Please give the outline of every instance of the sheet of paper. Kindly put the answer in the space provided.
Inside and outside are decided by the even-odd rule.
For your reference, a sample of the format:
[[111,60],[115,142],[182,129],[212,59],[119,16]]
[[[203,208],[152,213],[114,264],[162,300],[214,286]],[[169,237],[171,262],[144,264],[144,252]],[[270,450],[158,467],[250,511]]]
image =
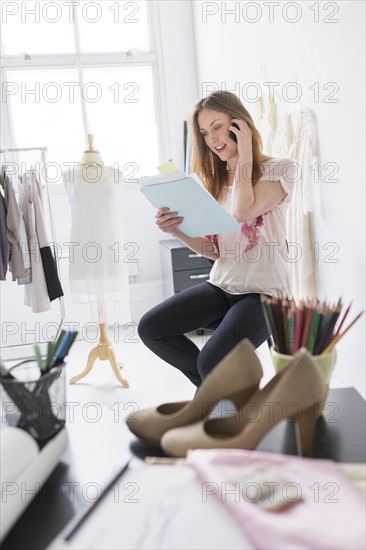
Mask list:
[[60,536],[49,546],[48,550],[79,550],[89,548],[96,550],[129,550],[133,548],[146,549],[195,550],[199,548],[245,550],[252,548],[230,516],[224,513],[221,504],[214,498],[205,501],[202,497],[202,487],[193,470],[186,466],[144,465],[129,469],[107,496],[70,540],[66,544]]

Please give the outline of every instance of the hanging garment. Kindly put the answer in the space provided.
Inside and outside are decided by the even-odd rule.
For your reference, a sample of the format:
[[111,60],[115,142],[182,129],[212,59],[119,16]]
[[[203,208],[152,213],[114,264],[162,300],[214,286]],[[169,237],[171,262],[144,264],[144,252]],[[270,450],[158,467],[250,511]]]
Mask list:
[[28,251],[28,246],[23,217],[17,201],[11,178],[7,175],[4,165],[1,170],[0,179],[0,183],[4,190],[4,197],[7,211],[6,218],[7,236],[10,243],[10,269],[13,281],[17,280],[24,284],[29,283],[31,279],[30,262]]
[[315,114],[309,109],[304,107],[296,112],[297,117],[293,124],[290,113],[285,113],[279,126],[273,146],[273,153],[284,155],[296,162],[298,169],[297,179],[291,203],[288,210],[287,221],[287,232],[290,249],[292,253],[288,256],[296,261],[290,261],[291,283],[292,289],[295,300],[316,297],[317,293],[316,288],[314,259],[312,253],[311,221],[310,217],[312,210],[312,176],[318,153]]
[[272,150],[277,128],[277,106],[273,97],[269,97],[268,101],[264,101],[261,96],[256,103],[255,125],[261,135],[264,155],[272,156]]
[[32,276],[32,280],[31,284],[25,286],[25,305],[31,307],[33,312],[42,312],[51,309],[51,305],[47,290],[45,276],[41,259],[40,248],[40,242],[44,247],[47,237],[42,222],[43,210],[37,188],[35,172],[28,171],[20,179],[19,205],[23,214],[28,238],[29,253],[31,264]]
[[128,277],[126,263],[124,263],[124,244],[120,222],[120,212],[118,207],[120,192],[120,183],[114,181],[115,174],[113,171],[111,177],[104,183],[92,183],[77,178],[75,174],[64,173],[64,179],[71,208],[72,223],[70,240],[69,271],[70,289],[75,308],[75,312],[80,321],[87,322],[93,321],[98,323],[103,321],[124,323],[130,321]]
[[63,292],[60,281],[58,276],[56,262],[54,257],[50,246],[45,246],[40,249],[42,264],[45,276],[47,289],[50,301],[52,301],[63,296]]
[[2,194],[0,192],[0,280],[6,280],[7,270],[8,272],[8,266],[10,259],[10,251],[11,245],[8,239],[7,234],[6,218],[7,216],[6,205],[5,200]]
[[60,297],[63,296],[63,291],[58,276],[56,262],[52,253],[51,247],[48,245],[49,241],[45,224],[45,219],[43,199],[43,193],[42,186],[38,177],[35,175],[35,189],[38,195],[39,199],[36,203],[36,227],[37,233],[40,239],[40,251],[43,269],[44,271],[48,295],[51,301]]

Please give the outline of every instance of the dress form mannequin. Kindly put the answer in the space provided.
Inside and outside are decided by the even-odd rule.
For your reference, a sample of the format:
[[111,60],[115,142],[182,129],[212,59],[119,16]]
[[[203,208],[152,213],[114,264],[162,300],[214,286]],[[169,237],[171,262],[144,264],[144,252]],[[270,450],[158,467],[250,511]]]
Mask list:
[[94,138],[92,134],[87,134],[88,145],[88,149],[84,151],[79,167],[75,171],[76,178],[81,179],[89,183],[102,184],[106,183],[110,179],[114,172],[109,168],[105,166],[99,151],[95,150],[93,146]]
[[[117,379],[125,387],[129,387],[129,383],[120,373],[123,364],[117,360],[112,344],[107,335],[106,308],[104,302],[107,298],[103,290],[104,288],[113,295],[114,289],[109,289],[119,277],[119,273],[115,272],[111,274],[107,259],[108,249],[113,243],[108,234],[108,240],[103,240],[102,234],[110,228],[103,227],[108,223],[109,212],[100,211],[104,206],[97,202],[101,197],[98,193],[108,193],[107,185],[115,188],[114,172],[104,165],[100,154],[93,146],[93,134],[87,134],[88,148],[83,154],[80,165],[74,172],[72,184],[68,176],[64,175],[64,181],[70,198],[75,197],[78,191],[78,187],[71,187],[75,185],[81,185],[81,189],[92,192],[93,209],[90,213],[94,226],[103,225],[97,229],[101,233],[99,242],[95,235],[91,235],[90,239],[101,251],[100,265],[91,263],[85,266],[85,272],[83,266],[75,267],[75,273],[72,277],[74,286],[74,294],[81,296],[81,288],[85,285],[86,289],[90,285],[89,289],[93,308],[98,308],[93,317],[97,317],[100,329],[100,338],[98,344],[90,351],[85,369],[79,374],[70,379],[70,385],[84,377],[91,371],[96,359],[108,360]],[[113,240],[117,236],[112,228]],[[100,293],[96,290],[96,286],[100,287]],[[85,297],[80,301],[86,303]],[[111,276],[111,284],[107,278]],[[103,260],[107,262],[107,265],[103,264]],[[109,297],[110,302],[114,298]],[[89,291],[85,290],[86,296]],[[102,269],[100,273],[97,268]],[[95,189],[94,193],[91,188]]]

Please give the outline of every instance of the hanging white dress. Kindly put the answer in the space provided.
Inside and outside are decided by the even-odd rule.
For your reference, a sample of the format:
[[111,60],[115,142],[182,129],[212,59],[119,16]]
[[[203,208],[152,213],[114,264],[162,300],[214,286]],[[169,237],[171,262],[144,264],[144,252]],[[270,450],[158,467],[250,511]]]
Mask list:
[[265,103],[261,96],[256,103],[256,111],[254,117],[256,127],[261,135],[263,148],[263,152],[265,155],[272,156],[272,149],[274,140],[276,135],[277,125],[277,105],[274,98],[270,97],[265,101]]
[[130,320],[128,275],[126,263],[124,263],[125,250],[120,221],[121,214],[119,210],[120,187],[121,183],[115,181],[117,172],[112,172],[110,179],[104,183],[90,183],[77,177],[75,173],[70,174],[64,173],[64,179],[71,208],[71,215],[72,223],[69,250],[69,277],[71,294],[77,316],[81,322],[104,322],[122,324]]
[[[314,259],[312,251],[313,245],[312,241],[310,216],[313,208],[312,203],[312,180],[314,167],[318,160],[318,148],[315,115],[307,106],[297,110],[297,118],[292,125],[291,113],[285,113],[279,125],[273,147],[273,152],[278,155],[285,155],[298,165],[298,175],[287,217],[287,235],[291,248],[297,247],[297,252],[294,252],[294,260],[290,264],[292,293],[297,301],[304,298],[311,298],[317,296]],[[292,127],[297,128],[294,132]]]

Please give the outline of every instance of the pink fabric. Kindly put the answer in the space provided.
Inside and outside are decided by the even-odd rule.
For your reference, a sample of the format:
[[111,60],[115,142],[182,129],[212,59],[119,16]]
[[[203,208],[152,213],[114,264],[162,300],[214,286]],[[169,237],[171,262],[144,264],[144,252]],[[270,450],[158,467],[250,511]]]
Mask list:
[[[362,550],[366,549],[365,526],[365,504],[363,496],[349,481],[331,460],[311,459],[286,455],[231,449],[197,450],[190,452],[187,459],[188,463],[196,472],[201,481],[213,484],[210,488],[212,492],[217,489],[215,495],[237,521],[242,529],[245,536],[255,549],[262,550],[299,550],[339,550]],[[274,512],[265,510],[255,503],[249,502],[241,496],[239,502],[235,502],[235,494],[229,494],[230,485],[227,481],[243,467],[252,465],[259,462],[265,462],[275,467],[280,474],[300,487],[302,499],[293,505],[281,511]],[[203,488],[203,494],[208,499],[214,496],[207,495],[206,484]]]

